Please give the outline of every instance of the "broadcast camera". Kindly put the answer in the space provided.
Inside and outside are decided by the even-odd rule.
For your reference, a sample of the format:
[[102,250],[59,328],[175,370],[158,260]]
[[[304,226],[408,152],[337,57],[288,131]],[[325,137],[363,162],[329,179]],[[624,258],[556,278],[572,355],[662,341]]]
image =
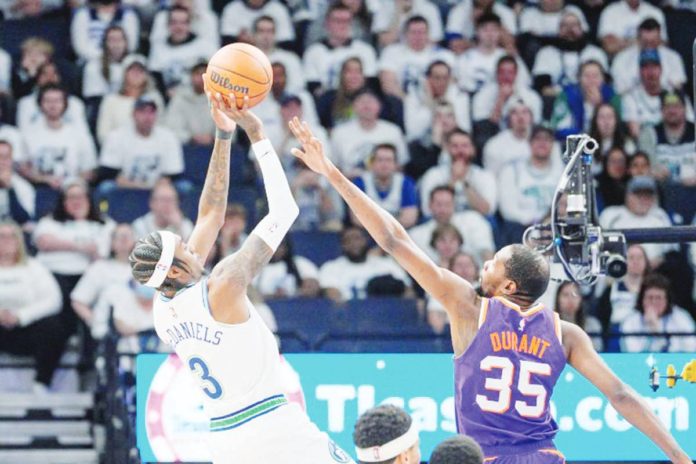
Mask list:
[[605,231],[599,226],[592,168],[594,153],[598,148],[597,142],[586,134],[567,136],[565,151],[562,156],[565,167],[552,201],[550,223],[542,225],[534,225],[526,230],[523,239],[524,243],[545,253],[554,252],[555,261],[561,263],[568,278],[582,285],[593,284],[599,275],[608,275],[615,278],[621,278],[626,272],[626,237],[621,231]]

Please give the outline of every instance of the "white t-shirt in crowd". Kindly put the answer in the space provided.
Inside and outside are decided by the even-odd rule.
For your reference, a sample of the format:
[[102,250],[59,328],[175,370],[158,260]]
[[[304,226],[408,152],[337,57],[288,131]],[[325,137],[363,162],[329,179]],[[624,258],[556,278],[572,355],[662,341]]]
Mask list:
[[[132,224],[133,231],[135,237],[144,237],[151,233],[162,229],[162,227],[157,226],[153,212],[149,212],[144,215],[136,219]],[[194,225],[189,218],[183,217],[179,227],[165,227],[164,229],[172,232],[180,236],[183,240],[187,240],[193,231]]]
[[92,307],[98,300],[101,294],[108,286],[113,284],[126,285],[132,278],[130,266],[128,262],[121,262],[111,258],[96,261],[89,265],[89,266],[71,293],[71,299]]
[[[611,73],[613,80],[613,86],[616,92],[623,94],[640,85],[640,71],[639,62],[640,46],[636,44],[629,47],[617,54],[612,63],[611,69]],[[682,59],[678,53],[664,45],[659,45],[658,50],[662,70],[661,79],[662,88],[680,88],[687,80],[684,63]]]
[[[135,98],[116,93],[114,94],[107,94],[103,99],[99,108],[97,124],[97,137],[101,143],[104,143],[106,136],[112,131],[133,122],[133,113]],[[161,115],[165,109],[164,100],[157,90],[146,91],[143,97],[154,100]]]
[[419,86],[426,73],[428,66],[435,61],[443,61],[449,65],[452,70],[454,66],[455,57],[449,50],[442,48],[436,45],[432,45],[420,51],[413,50],[403,43],[395,43],[388,46],[382,51],[379,62],[379,71],[389,71],[395,73],[401,86],[404,90],[408,90],[413,86]]
[[[471,164],[464,180],[480,195],[489,203],[491,212],[495,211],[497,207],[497,186],[496,178],[489,172],[476,165]],[[436,187],[449,184],[451,177],[451,167],[449,163],[442,163],[429,169],[420,180],[421,209],[424,216],[430,216],[429,199],[430,201],[430,192]],[[456,211],[460,212],[470,209],[466,197],[461,181],[454,186],[455,190],[455,197]]]
[[[281,105],[273,96],[269,95],[254,108],[254,112],[264,124],[265,133],[277,151],[279,146],[289,134],[289,129],[283,120],[281,113]],[[319,121],[313,97],[305,90],[300,90],[292,94],[300,98],[302,109],[302,114],[301,119],[308,122],[311,128],[320,128]],[[252,155],[250,159],[256,159]],[[319,130],[323,132],[323,127]]]
[[601,39],[609,35],[613,35],[622,39],[636,39],[638,27],[642,21],[648,18],[653,18],[658,21],[661,27],[661,35],[663,40],[667,42],[667,29],[665,19],[662,11],[649,3],[645,1],[641,1],[637,10],[632,10],[624,0],[608,4],[601,13],[598,26],[597,37]]
[[343,299],[366,298],[366,291],[368,282],[373,278],[385,275],[390,275],[396,279],[401,280],[405,285],[409,285],[409,280],[404,270],[388,257],[368,255],[367,259],[361,263],[353,263],[344,256],[324,263],[319,270],[319,280],[321,288],[335,288],[339,290]]
[[260,9],[253,9],[246,5],[244,1],[240,0],[234,0],[226,5],[222,12],[220,23],[220,34],[223,36],[237,36],[244,30],[251,34],[254,21],[261,16],[269,16],[273,18],[275,23],[276,39],[280,42],[295,40],[295,32],[287,7],[276,0],[271,0],[266,3]]
[[26,159],[25,149],[26,149],[22,134],[19,129],[11,125],[0,123],[0,140],[6,140],[11,146],[14,161]]
[[577,83],[580,65],[588,61],[593,60],[599,62],[605,70],[608,70],[608,59],[605,52],[600,48],[589,43],[581,52],[571,51],[563,51],[554,46],[545,46],[536,55],[532,72],[533,76],[549,75],[551,79],[551,84],[560,86]]
[[95,58],[88,61],[83,70],[83,80],[82,93],[84,97],[96,97],[118,92],[122,85],[124,73],[123,62],[113,62],[109,64],[109,79],[107,80],[103,74],[102,69],[102,62],[101,58]]
[[280,63],[285,67],[286,75],[286,91],[289,93],[297,93],[303,91],[305,88],[306,83],[301,60],[295,53],[285,50],[276,47],[271,53],[267,55],[271,63]]
[[[50,216],[46,216],[39,221],[33,235],[34,243],[43,235],[51,235],[73,243],[89,243],[94,242],[97,246],[99,255],[103,258],[109,255],[112,231],[115,225],[111,220],[103,224],[95,221],[81,220],[77,221],[71,220],[63,222],[57,221]],[[85,273],[91,262],[91,257],[83,253],[74,251],[39,251],[36,258],[55,274],[78,275]]]
[[[636,122],[641,125],[646,124],[656,125],[662,122],[662,115],[660,98],[660,94],[653,96],[648,94],[643,86],[639,85],[623,95],[621,100],[622,108],[622,119],[626,122]],[[686,105],[686,119],[692,123],[694,120],[693,107],[687,98]]]
[[13,313],[19,320],[19,325],[23,327],[42,318],[57,314],[62,308],[62,298],[60,289],[55,279],[48,269],[37,260],[33,258],[28,258],[25,263],[8,267],[0,266],[0,300],[2,304],[2,309],[6,309]]
[[528,138],[517,138],[510,128],[500,132],[488,140],[484,146],[482,162],[484,168],[490,172],[497,176],[505,165],[518,160],[528,160],[531,155],[531,147]]
[[332,47],[325,41],[310,45],[306,50],[303,56],[304,77],[308,83],[317,82],[327,89],[336,88],[338,84],[342,65],[349,58],[357,58],[361,61],[364,75],[368,77],[375,77],[377,73],[377,60],[374,48],[370,45],[362,41],[353,39],[348,44],[338,47]]
[[[290,297],[297,295],[299,287],[294,276],[290,274],[284,262],[276,262],[265,265],[254,281],[254,285],[259,292],[264,295],[274,295],[278,290],[282,290],[285,296]],[[299,256],[294,256],[294,261],[301,279],[319,279],[319,271],[315,264],[306,258]]]
[[588,25],[584,15],[580,9],[573,5],[568,5],[559,11],[555,12],[545,12],[535,6],[527,6],[521,12],[519,18],[519,27],[521,33],[530,33],[537,36],[550,37],[554,37],[558,35],[559,28],[561,20],[567,13],[571,13],[578,18],[584,31],[587,31]]
[[[696,336],[674,337],[669,338],[658,336],[626,336],[621,338],[622,352],[676,352],[693,353],[696,349]],[[673,333],[696,332],[696,325],[693,319],[687,311],[674,305],[671,313],[660,318],[661,333]],[[653,332],[646,325],[642,314],[635,310],[621,325],[620,330],[623,334]]]
[[[87,60],[101,56],[102,52],[103,34],[111,23],[100,18],[93,18],[88,7],[82,7],[77,9],[72,17],[70,28],[72,47],[78,57],[82,60]],[[139,45],[140,24],[138,16],[135,10],[124,6],[121,20],[115,22],[123,28],[127,39],[128,48],[131,52],[137,49]]]
[[170,129],[160,126],[155,126],[149,137],[144,137],[137,132],[132,124],[112,131],[107,137],[102,149],[100,164],[105,167],[120,170],[121,174],[130,180],[142,182],[152,186],[163,176],[171,176],[181,174],[184,168],[182,145]]
[[[447,33],[457,33],[461,34],[468,39],[473,39],[475,35],[475,22],[472,16],[473,4],[472,0],[463,0],[451,9],[448,15],[446,30]],[[513,35],[517,35],[517,18],[515,12],[509,7],[502,3],[494,2],[492,6],[492,12],[499,17],[504,28]]]
[[35,169],[42,174],[51,175],[61,178],[76,177],[82,173],[94,169],[97,165],[96,149],[91,137],[84,126],[64,123],[60,129],[51,129],[43,119],[29,126],[23,133],[27,149],[25,158],[15,158],[16,162],[30,162]]
[[[26,180],[17,174],[13,174],[11,179],[10,184],[15,193],[17,200],[23,209],[32,217],[35,215],[35,199],[36,195],[34,187]],[[0,221],[7,219],[10,219],[10,203],[9,190],[4,188],[0,188]]]
[[[32,125],[41,121],[45,121],[45,118],[38,105],[36,92],[19,99],[17,106],[17,126],[21,131],[25,131]],[[68,106],[62,118],[65,123],[75,125],[80,125],[87,129],[87,123],[84,103],[77,97],[70,95],[68,97]]]
[[[482,87],[475,95],[472,102],[472,117],[473,121],[477,121],[489,119],[495,106],[495,102],[498,96],[499,87],[497,82],[492,81]],[[517,84],[513,93],[505,103],[509,103],[513,99],[521,99],[531,111],[535,122],[540,122],[542,117],[542,101],[538,94],[533,90],[524,86]],[[507,127],[503,118],[500,122],[501,127]]]
[[331,134],[331,143],[333,160],[339,168],[346,172],[353,168],[358,167],[367,160],[374,146],[381,143],[392,143],[397,149],[397,163],[402,166],[410,159],[405,145],[403,132],[396,124],[383,120],[378,120],[373,129],[367,130],[361,127],[357,119],[336,125]]
[[[401,17],[401,22],[399,25],[399,32],[403,31],[403,27],[405,23],[410,17],[417,16],[421,16],[425,18],[428,24],[429,38],[434,42],[440,42],[443,38],[443,26],[442,19],[438,7],[429,0],[412,0],[412,6],[409,12]],[[375,13],[372,21],[372,32],[377,33],[384,32],[388,30],[396,14],[395,7],[395,2],[391,0],[382,0],[379,8]]]
[[11,85],[11,79],[12,61],[10,56],[4,49],[0,48],[0,92],[10,93],[9,92]]
[[[486,84],[495,80],[495,73],[498,60],[509,53],[500,47],[490,54],[485,54],[477,47],[468,50],[458,57],[455,67],[455,75],[457,79],[459,87],[468,92],[476,92]],[[531,80],[528,69],[519,57],[517,59],[518,69],[516,85],[527,87],[531,86]]]
[[168,88],[177,86],[182,83],[188,83],[190,80],[190,68],[197,63],[201,61],[206,61],[217,51],[217,47],[204,38],[193,35],[186,41],[179,44],[173,44],[168,41],[158,44],[153,47],[149,56],[148,68],[152,71],[161,73],[164,84]]
[[[634,214],[625,206],[611,206],[604,209],[599,217],[600,226],[605,229],[655,228],[669,228],[672,224],[668,215],[662,208],[655,206],[649,211],[647,215],[641,217]],[[675,245],[671,244],[652,244],[648,243],[642,245],[647,255],[650,260],[661,257],[667,252],[675,249]]]
[[501,171],[498,179],[499,197],[499,211],[504,219],[526,225],[541,221],[548,214],[562,171],[562,166],[558,163],[550,162],[546,168],[540,169],[531,165],[531,161],[525,160],[519,160],[505,166]]
[[[207,9],[200,9],[196,8],[194,15],[191,19],[191,31],[204,40],[208,42],[217,49],[220,45],[220,37],[218,29],[218,19],[214,12]],[[157,12],[154,17],[150,34],[150,43],[152,47],[160,45],[167,41],[168,31],[169,10],[164,9]]]
[[[458,229],[464,239],[462,249],[472,254],[482,260],[485,255],[495,251],[495,247],[492,229],[491,225],[485,217],[476,211],[469,210],[461,212],[455,213],[449,222]],[[438,224],[433,218],[428,221],[408,230],[409,234],[415,243],[433,259],[439,259],[436,250],[430,246],[432,235]]]
[[[418,88],[410,88],[404,100],[404,120],[406,128],[406,137],[409,141],[419,139],[432,129],[433,119],[433,111],[429,103],[430,98],[426,96],[425,90],[422,86]],[[470,99],[468,93],[461,91],[453,82],[448,88],[442,100],[450,103],[453,109],[456,122],[458,127],[466,131],[471,131]]]

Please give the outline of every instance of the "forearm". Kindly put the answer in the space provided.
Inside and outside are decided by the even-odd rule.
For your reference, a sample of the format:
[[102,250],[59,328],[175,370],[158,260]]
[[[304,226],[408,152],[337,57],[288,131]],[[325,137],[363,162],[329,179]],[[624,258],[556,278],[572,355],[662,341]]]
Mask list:
[[199,203],[198,218],[213,217],[217,218],[220,225],[224,222],[229,186],[231,138],[231,134],[224,133],[220,134],[219,131],[216,135],[214,147]]
[[79,252],[83,250],[81,248],[78,244],[68,240],[64,240],[56,236],[48,234],[40,235],[36,240],[36,244],[38,249],[45,252],[56,251],[75,251]]
[[471,209],[475,210],[485,216],[492,213],[491,206],[487,200],[475,190],[471,185],[465,184],[464,187],[464,191]]
[[87,305],[81,302],[72,299],[72,307],[75,312],[88,326],[92,325],[93,316],[93,312],[91,308]]
[[631,388],[624,385],[621,391],[613,395],[610,399],[612,405],[621,415],[658,445],[672,462],[677,463],[690,463],[691,461],[643,399]]

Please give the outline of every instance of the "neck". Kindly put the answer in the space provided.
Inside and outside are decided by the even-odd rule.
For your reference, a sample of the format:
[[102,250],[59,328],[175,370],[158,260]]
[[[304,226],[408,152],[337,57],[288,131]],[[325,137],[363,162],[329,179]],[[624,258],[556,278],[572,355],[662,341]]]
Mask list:
[[520,139],[526,139],[528,134],[528,130],[525,128],[518,128],[514,129],[513,127],[512,132],[515,138]]
[[141,90],[142,90],[140,85],[129,84],[125,84],[123,91],[123,94],[126,96],[133,97],[137,97],[141,95]]
[[60,129],[62,126],[62,119],[60,118],[46,118],[47,125],[52,129]]
[[535,303],[530,301],[529,302],[528,298],[515,295],[499,295],[499,296],[512,302],[518,305],[521,309],[525,309],[530,307]]
[[647,93],[652,96],[656,96],[660,94],[661,90],[662,90],[660,85],[659,83],[657,84],[649,84],[644,86],[646,93]]
[[381,189],[386,189],[391,185],[393,176],[390,175],[386,177],[381,177],[375,176],[375,182],[377,186],[383,188]]
[[669,135],[676,136],[681,136],[685,130],[686,122],[684,121],[680,121],[672,124],[665,122],[664,127],[665,125],[665,130]]
[[16,265],[17,263],[15,258],[7,256],[2,256],[4,257],[0,257],[0,267],[12,267]]
[[341,39],[330,37],[329,36],[328,43],[334,48],[342,46],[347,43],[349,39]]
[[543,168],[549,165],[549,158],[542,158],[532,155],[531,159],[530,157],[531,164],[535,167]]
[[479,49],[482,53],[486,54],[490,54],[494,52],[495,51],[497,47],[495,45],[479,44]]
[[144,137],[148,137],[151,135],[152,131],[152,129],[136,129],[137,133],[142,136]]
[[346,257],[350,262],[355,263],[362,263],[366,261],[367,257],[367,253],[364,254],[359,256],[352,256],[346,255]]
[[376,125],[377,119],[372,119],[360,118],[359,116],[358,121],[360,126],[365,129],[373,129]]

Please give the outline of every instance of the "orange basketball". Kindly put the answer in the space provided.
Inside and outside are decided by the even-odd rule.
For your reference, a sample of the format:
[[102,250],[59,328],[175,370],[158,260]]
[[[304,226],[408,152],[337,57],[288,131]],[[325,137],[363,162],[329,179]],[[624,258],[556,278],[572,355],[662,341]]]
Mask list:
[[233,43],[223,47],[216,52],[209,61],[207,68],[207,83],[209,91],[218,92],[224,96],[235,95],[237,107],[242,108],[244,96],[249,96],[249,107],[253,107],[262,101],[271,89],[273,78],[271,64],[267,56],[260,50],[254,46],[244,43]]

